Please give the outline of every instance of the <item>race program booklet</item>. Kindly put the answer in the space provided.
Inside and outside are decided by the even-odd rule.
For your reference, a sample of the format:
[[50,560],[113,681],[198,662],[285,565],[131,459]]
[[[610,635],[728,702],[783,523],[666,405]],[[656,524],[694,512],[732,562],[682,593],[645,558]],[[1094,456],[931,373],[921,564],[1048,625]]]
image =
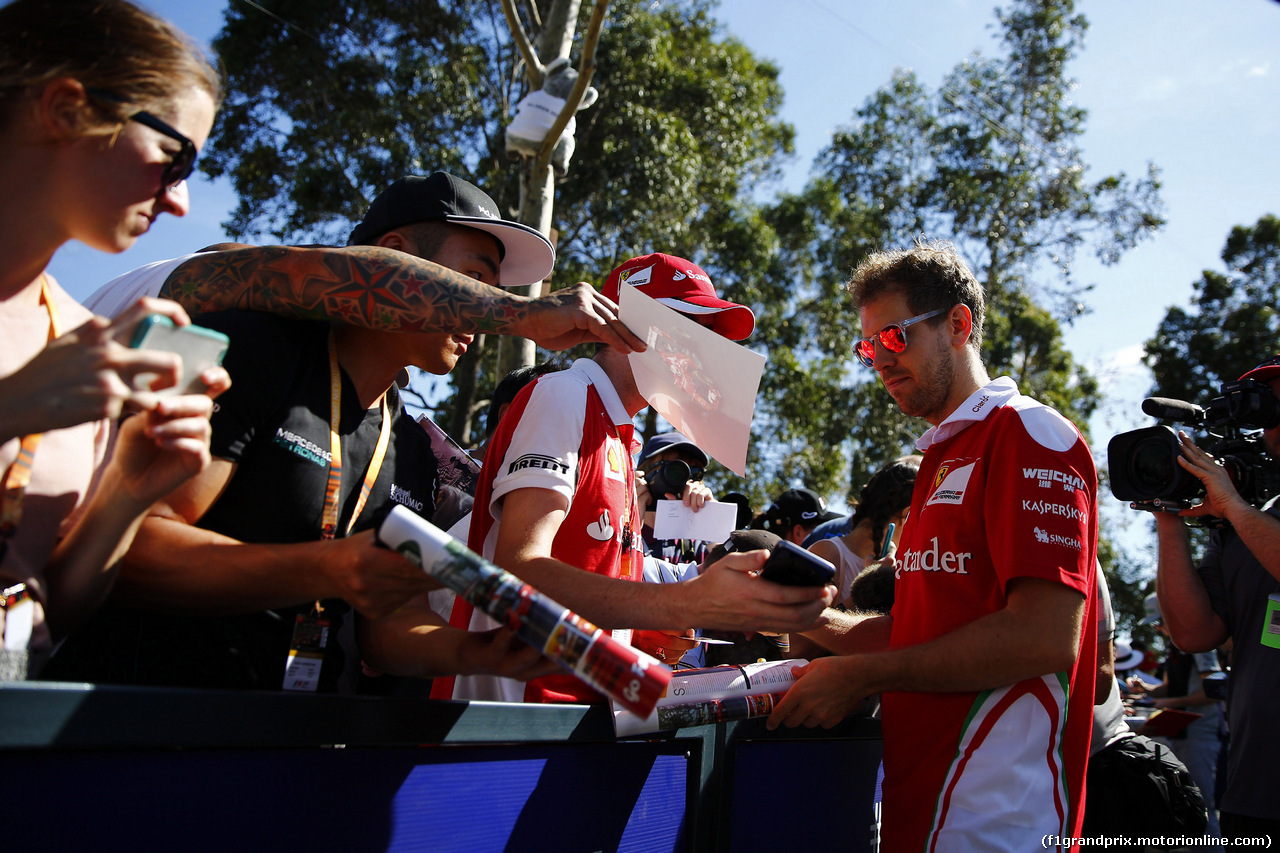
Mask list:
[[533,587],[481,557],[437,527],[401,505],[396,505],[377,528],[377,540],[422,568],[462,598],[511,630],[554,662],[629,711],[641,715],[649,715],[672,674],[654,658],[614,639],[611,635],[537,591]]
[[807,665],[807,659],[765,661],[744,665],[725,665],[674,672],[651,714],[642,716],[614,704],[615,732],[619,737],[769,715],[795,680],[791,668]]

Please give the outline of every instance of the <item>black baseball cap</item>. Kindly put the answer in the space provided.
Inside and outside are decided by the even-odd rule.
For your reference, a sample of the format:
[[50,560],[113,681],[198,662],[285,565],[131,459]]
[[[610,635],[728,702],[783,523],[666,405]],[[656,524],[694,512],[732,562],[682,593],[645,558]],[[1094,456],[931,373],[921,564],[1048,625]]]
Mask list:
[[709,462],[707,454],[680,432],[671,431],[655,435],[646,441],[637,460],[637,464],[642,464],[651,457],[661,452],[668,450],[682,449],[688,454],[689,458],[694,459],[697,466],[705,468]]
[[773,505],[765,512],[768,516],[787,520],[793,524],[800,523],[809,528],[818,523],[843,517],[841,514],[826,509],[825,501],[812,490],[802,488],[785,491],[774,500]]
[[555,252],[549,240],[534,228],[499,218],[497,205],[490,196],[469,182],[444,172],[437,172],[427,177],[411,176],[401,178],[377,196],[370,206],[363,221],[353,229],[348,241],[350,246],[373,245],[388,231],[406,225],[428,221],[443,221],[477,229],[492,234],[500,243],[500,284],[505,287],[522,286],[541,282],[549,276],[554,266]]
[[765,550],[772,552],[780,541],[780,537],[769,531],[754,529],[732,531],[726,542],[715,545],[709,552],[705,560],[706,566],[710,566],[717,562],[729,553]]

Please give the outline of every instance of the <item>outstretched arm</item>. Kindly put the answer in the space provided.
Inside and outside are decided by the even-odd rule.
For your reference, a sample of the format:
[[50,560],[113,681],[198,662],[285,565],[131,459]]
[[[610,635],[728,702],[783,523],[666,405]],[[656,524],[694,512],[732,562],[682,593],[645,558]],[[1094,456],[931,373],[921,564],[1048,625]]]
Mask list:
[[235,475],[233,462],[217,458],[205,470],[153,506],[136,536],[122,567],[118,594],[127,600],[149,606],[216,615],[251,612],[330,598],[342,598],[367,616],[378,617],[392,612],[420,593],[438,585],[419,568],[392,551],[377,546],[372,530],[343,538],[291,543],[245,543],[195,525]]
[[831,600],[830,588],[785,587],[767,582],[752,573],[762,568],[765,556],[763,551],[729,555],[692,580],[677,584],[656,584],[614,579],[575,568],[551,557],[551,544],[568,510],[567,498],[549,489],[525,488],[513,491],[504,497],[502,518],[493,561],[555,600],[603,628],[625,627],[662,630],[681,630],[690,626],[729,630],[771,630],[785,632],[811,627]]
[[361,619],[358,623],[360,647],[366,664],[385,674],[425,678],[454,675],[492,675],[524,681],[560,672],[559,666],[519,639],[513,631],[503,628],[482,632],[472,632],[452,627],[431,609],[426,596],[420,596],[390,615],[378,620]]
[[[1163,619],[1175,644],[1187,653],[1209,651],[1224,642],[1228,634],[1227,626],[1213,609],[1208,592],[1193,564],[1185,523],[1180,517],[1157,512],[1158,560],[1157,587]],[[1229,520],[1243,541],[1269,572],[1280,578],[1280,521],[1255,509],[1240,497],[1227,472],[1213,457],[1201,449],[1184,433],[1179,432],[1182,454],[1178,463],[1205,485],[1206,495],[1202,503],[1178,514],[1190,517],[1212,515]]]
[[231,308],[258,310],[299,318],[332,320],[380,330],[509,334],[529,338],[545,348],[558,349],[598,340],[627,352],[642,350],[644,344],[617,319],[617,306],[583,282],[534,300],[488,285],[427,260],[393,249],[364,246],[336,248],[254,247],[198,254],[178,266],[166,281],[160,293],[181,303],[192,315]]
[[1158,563],[1156,588],[1161,607],[1161,614],[1174,642],[1179,648],[1189,652],[1206,651],[1224,642],[1228,633],[1225,623],[1213,610],[1207,591],[1193,564],[1185,521],[1175,515],[1156,513]]
[[[1009,582],[1006,606],[929,642],[885,651],[821,658],[795,670],[798,679],[769,718],[769,727],[798,725],[832,727],[841,721],[865,696],[886,691],[929,692],[961,692],[988,689],[1072,668],[1078,652],[1086,600],[1079,592],[1061,584],[1037,578],[1019,578]],[[877,619],[861,623],[871,627],[887,624]],[[993,647],[1009,650],[1007,655],[991,655]]]

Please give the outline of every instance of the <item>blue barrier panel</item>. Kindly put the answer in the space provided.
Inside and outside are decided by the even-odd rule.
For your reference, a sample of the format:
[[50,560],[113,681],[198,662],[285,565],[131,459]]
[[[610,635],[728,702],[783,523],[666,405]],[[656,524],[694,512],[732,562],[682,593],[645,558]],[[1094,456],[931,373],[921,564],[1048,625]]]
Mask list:
[[731,819],[726,833],[732,853],[753,853],[757,851],[840,851],[844,853],[870,853],[877,849],[876,774],[865,769],[878,767],[882,752],[882,741],[870,739],[780,740],[739,740],[732,750],[731,771],[733,787]]
[[626,744],[287,750],[0,752],[0,801],[21,810],[22,819],[5,827],[4,850],[95,851],[192,851],[271,850],[416,851],[591,850],[682,851],[690,758],[676,744]]
[[202,690],[177,690],[47,683],[0,683],[0,799],[16,818],[6,823],[1,850],[184,851],[270,850],[327,851],[596,851],[863,850],[880,752],[878,720],[853,718],[832,730],[766,731],[761,720],[697,727],[640,738],[616,739],[607,707],[526,705]]

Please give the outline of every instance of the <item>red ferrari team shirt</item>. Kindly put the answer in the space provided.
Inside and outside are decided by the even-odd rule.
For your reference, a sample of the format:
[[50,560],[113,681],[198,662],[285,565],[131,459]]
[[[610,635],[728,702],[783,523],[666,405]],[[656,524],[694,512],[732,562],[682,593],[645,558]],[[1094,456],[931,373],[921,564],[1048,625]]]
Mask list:
[[[1009,582],[1024,577],[1047,579],[1079,591],[1086,602],[1085,627],[1094,625],[1097,479],[1091,452],[1077,429],[1056,411],[1020,394],[1012,381],[1003,376],[981,389],[918,443],[925,452],[899,551],[890,645],[895,648],[927,642],[1005,607]],[[1094,632],[1083,629],[1075,668],[976,693],[888,693],[883,696],[884,767],[882,849],[898,851],[1040,850],[1045,836],[1078,837],[1093,707]],[[990,655],[1005,655],[1011,650],[993,646]]]
[[[472,516],[467,546],[491,560],[494,554],[504,498],[518,489],[535,488],[557,491],[569,500],[569,509],[553,541],[551,556],[581,569],[614,578],[640,579],[636,541],[640,525],[634,521],[633,425],[630,417],[604,371],[591,359],[579,359],[566,371],[544,375],[516,397],[488,446]],[[571,702],[602,701],[602,697],[574,676],[557,674],[525,684],[483,675],[437,680],[432,697],[496,701]],[[498,624],[459,598],[454,605],[450,624],[472,630],[485,630]]]

